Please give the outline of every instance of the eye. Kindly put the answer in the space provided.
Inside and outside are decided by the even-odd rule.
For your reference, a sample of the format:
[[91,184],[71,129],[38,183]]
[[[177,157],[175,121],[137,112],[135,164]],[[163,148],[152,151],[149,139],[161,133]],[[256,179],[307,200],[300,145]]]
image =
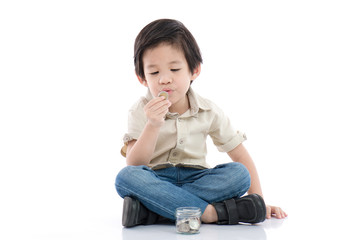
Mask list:
[[159,73],[159,71],[155,71],[157,72],[152,72],[149,74],[154,75],[155,75]]
[[180,69],[180,68],[178,69],[171,69],[172,72],[176,72],[182,69]]

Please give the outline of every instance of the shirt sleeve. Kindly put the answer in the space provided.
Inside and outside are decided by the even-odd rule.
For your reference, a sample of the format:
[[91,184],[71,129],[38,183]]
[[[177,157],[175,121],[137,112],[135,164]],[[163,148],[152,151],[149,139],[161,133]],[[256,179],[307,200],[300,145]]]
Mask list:
[[216,108],[214,112],[215,112],[215,116],[213,120],[209,134],[213,141],[213,142],[220,152],[228,152],[232,150],[240,144],[246,140],[246,135],[240,131],[235,131],[229,119],[220,108]]
[[128,132],[124,135],[123,140],[124,145],[121,150],[121,154],[125,157],[126,157],[126,148],[129,142],[133,140],[137,140],[140,136],[142,131],[145,126],[147,120],[143,108],[145,105],[145,99],[142,99],[138,102],[129,110],[128,115]]

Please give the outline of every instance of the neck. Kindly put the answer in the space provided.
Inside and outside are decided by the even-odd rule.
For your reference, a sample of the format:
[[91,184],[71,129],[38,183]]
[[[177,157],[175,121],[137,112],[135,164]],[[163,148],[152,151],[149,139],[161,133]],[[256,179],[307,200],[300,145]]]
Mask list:
[[169,111],[173,113],[178,113],[180,115],[186,112],[190,107],[190,105],[189,100],[187,94],[184,98],[175,104],[170,106]]

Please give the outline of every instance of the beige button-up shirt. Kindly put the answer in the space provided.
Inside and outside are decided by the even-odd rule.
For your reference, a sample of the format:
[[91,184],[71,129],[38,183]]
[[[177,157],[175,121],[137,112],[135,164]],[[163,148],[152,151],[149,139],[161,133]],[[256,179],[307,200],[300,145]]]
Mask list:
[[[246,140],[246,135],[233,129],[227,116],[225,116],[222,110],[209,100],[205,99],[198,95],[190,88],[187,94],[191,108],[181,115],[177,113],[167,113],[164,125],[161,128],[156,146],[150,162],[148,166],[154,169],[157,169],[175,166],[193,167],[202,169],[211,167],[206,162],[206,156],[207,152],[206,143],[206,138],[209,135],[220,152],[228,152],[232,150],[241,143]],[[126,146],[129,141],[138,139],[146,124],[147,120],[144,110],[144,106],[153,98],[149,90],[147,95],[136,102],[129,111],[128,120],[128,132],[123,139],[125,145],[122,150],[122,154],[126,157]]]

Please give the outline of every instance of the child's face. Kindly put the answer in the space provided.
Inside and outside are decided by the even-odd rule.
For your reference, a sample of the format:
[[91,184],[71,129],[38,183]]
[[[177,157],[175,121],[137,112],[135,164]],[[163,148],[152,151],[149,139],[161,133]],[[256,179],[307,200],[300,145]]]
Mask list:
[[200,73],[200,65],[192,74],[189,68],[183,52],[179,49],[169,44],[161,44],[154,48],[146,50],[143,55],[143,61],[145,80],[138,77],[141,83],[149,88],[153,97],[157,97],[158,93],[162,91],[168,92],[169,96],[169,100],[172,104],[170,108],[170,112],[182,112],[187,110],[189,106],[186,94],[190,86],[190,82],[196,78]]

